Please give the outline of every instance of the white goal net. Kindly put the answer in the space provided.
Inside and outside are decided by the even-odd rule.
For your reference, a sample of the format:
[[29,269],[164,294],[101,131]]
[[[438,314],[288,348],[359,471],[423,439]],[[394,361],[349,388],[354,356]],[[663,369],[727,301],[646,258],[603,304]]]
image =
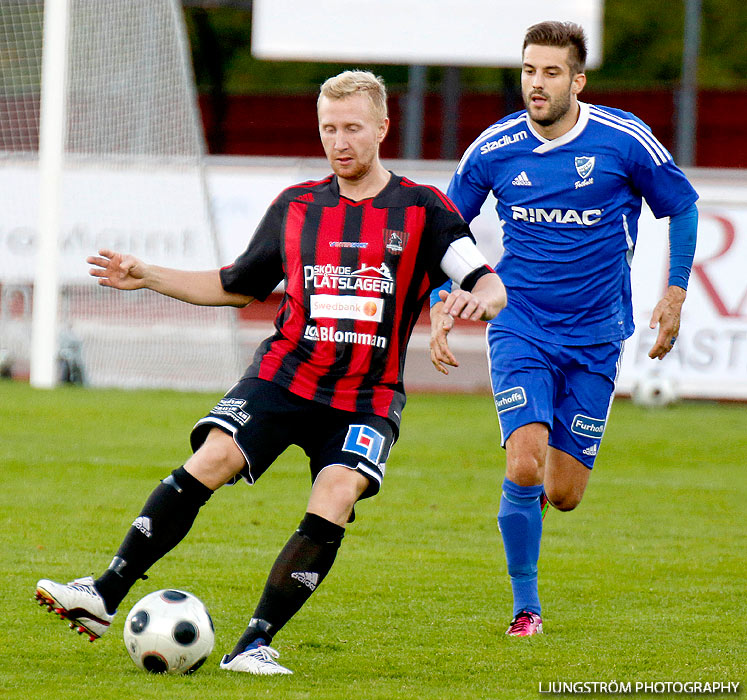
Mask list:
[[[142,387],[217,390],[231,385],[241,368],[236,340],[235,309],[195,307],[146,291],[123,292],[99,287],[88,274],[85,258],[102,247],[130,253],[156,264],[187,269],[211,269],[223,264],[213,226],[203,167],[204,145],[181,7],[177,0],[68,0],[68,17],[65,140],[61,182],[62,203],[58,230],[59,260],[59,366],[61,379],[97,386]],[[0,224],[0,372],[25,377],[29,370],[39,194],[38,153],[44,2],[33,0],[3,0],[0,4],[0,209],[5,213]]]

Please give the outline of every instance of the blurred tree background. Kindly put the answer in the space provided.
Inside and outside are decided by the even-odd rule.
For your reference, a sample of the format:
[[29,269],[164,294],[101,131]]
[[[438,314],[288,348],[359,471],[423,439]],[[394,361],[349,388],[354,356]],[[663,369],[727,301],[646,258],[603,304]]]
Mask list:
[[[257,60],[251,56],[251,2],[215,3],[185,0],[185,10],[199,90],[205,93],[215,92],[216,86],[227,94],[314,93],[322,81],[342,69],[339,63],[274,62]],[[676,87],[680,77],[684,20],[684,0],[604,0],[603,64],[599,70],[589,71],[589,83],[597,89],[649,88]],[[747,84],[747,3],[743,0],[702,0],[702,32],[698,84],[701,89],[746,89]],[[490,91],[518,78],[518,69],[484,68],[462,68],[461,75],[463,90],[473,92]],[[364,64],[356,67],[369,69],[383,76],[393,93],[406,88],[408,66]],[[429,67],[428,82],[433,87],[440,85],[443,72],[441,67]],[[517,37],[517,55],[520,51],[521,37]]]
[[[389,102],[392,127],[382,150],[383,157],[456,159],[486,125],[523,107],[519,88],[520,72],[517,67],[464,67],[457,69],[429,65],[425,70],[425,87],[418,111],[429,116],[418,122],[422,132],[410,132],[407,110],[413,103],[408,92],[409,65],[393,65],[263,61],[251,56],[252,4],[250,0],[183,0],[208,147],[213,154],[309,156],[321,155],[315,131],[315,99],[319,85],[328,77],[350,67],[368,69],[384,77],[391,97]],[[685,165],[747,168],[747,75],[747,0],[701,0],[701,22],[695,119],[692,127],[677,119],[683,100],[681,79],[686,0],[604,0],[603,62],[600,68],[587,71],[589,80],[584,93],[586,101],[629,110],[647,122],[664,145],[674,152],[677,147],[676,129],[693,136],[689,155],[680,161]],[[522,37],[516,37],[516,56],[520,56]],[[330,42],[334,42],[334,22],[330,22]]]

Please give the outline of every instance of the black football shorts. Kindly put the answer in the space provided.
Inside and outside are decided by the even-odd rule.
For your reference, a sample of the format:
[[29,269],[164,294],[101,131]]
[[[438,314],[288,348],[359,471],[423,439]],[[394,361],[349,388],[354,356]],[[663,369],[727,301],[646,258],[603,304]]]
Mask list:
[[245,457],[246,465],[239,475],[252,484],[261,476],[287,447],[294,444],[302,448],[309,458],[312,480],[328,465],[341,465],[359,472],[369,480],[369,486],[361,498],[373,496],[378,492],[385,472],[386,461],[396,437],[395,427],[390,421],[377,415],[344,411],[298,396],[281,386],[259,378],[244,378],[234,385],[209,413],[194,426],[190,438],[193,452],[200,447],[213,427],[217,427],[230,434]]

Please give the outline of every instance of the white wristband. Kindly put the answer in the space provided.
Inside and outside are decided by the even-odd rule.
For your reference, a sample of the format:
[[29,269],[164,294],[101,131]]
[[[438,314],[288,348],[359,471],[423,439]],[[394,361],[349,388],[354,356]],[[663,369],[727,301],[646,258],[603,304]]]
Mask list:
[[476,269],[489,264],[485,258],[471,239],[465,236],[451,243],[440,263],[441,269],[454,281],[460,284],[469,273]]

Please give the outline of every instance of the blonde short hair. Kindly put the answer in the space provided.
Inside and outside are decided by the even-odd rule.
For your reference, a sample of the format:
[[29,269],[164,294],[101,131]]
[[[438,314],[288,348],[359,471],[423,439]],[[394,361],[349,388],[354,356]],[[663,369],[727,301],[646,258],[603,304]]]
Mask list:
[[343,99],[349,96],[360,93],[366,94],[370,99],[374,115],[377,119],[382,121],[388,117],[386,88],[383,79],[368,71],[356,70],[347,70],[334,77],[329,78],[321,85],[317,105],[323,96],[329,99]]

